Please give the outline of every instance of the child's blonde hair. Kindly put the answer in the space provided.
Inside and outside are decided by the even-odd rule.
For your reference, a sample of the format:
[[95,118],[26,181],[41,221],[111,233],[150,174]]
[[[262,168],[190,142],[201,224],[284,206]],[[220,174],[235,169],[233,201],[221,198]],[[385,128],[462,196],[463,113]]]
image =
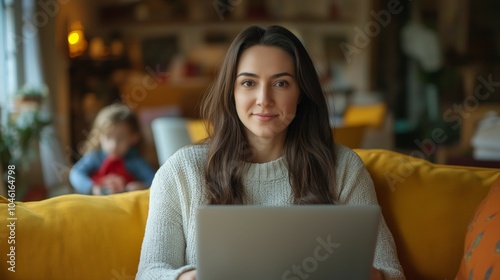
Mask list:
[[111,128],[121,123],[126,123],[132,132],[140,135],[140,128],[138,118],[128,106],[120,103],[114,103],[114,104],[104,107],[97,115],[87,139],[81,147],[79,147],[79,152],[83,155],[89,152],[94,151],[100,148],[100,136],[109,132]]

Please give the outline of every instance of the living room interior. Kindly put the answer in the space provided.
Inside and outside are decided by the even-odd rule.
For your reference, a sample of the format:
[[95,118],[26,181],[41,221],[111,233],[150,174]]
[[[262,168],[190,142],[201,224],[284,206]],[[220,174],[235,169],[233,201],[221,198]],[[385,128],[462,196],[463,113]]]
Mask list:
[[[497,63],[500,52],[498,28],[500,23],[495,17],[495,0],[473,5],[467,1],[365,1],[319,0],[310,5],[297,1],[217,1],[210,3],[203,1],[74,1],[52,1],[24,7],[18,2],[5,1],[4,13],[13,13],[4,22],[6,40],[2,50],[8,54],[3,66],[2,123],[4,127],[20,111],[40,110],[45,116],[34,125],[32,138],[17,153],[6,138],[1,148],[25,158],[22,171],[32,175],[26,185],[35,200],[73,191],[66,178],[72,165],[80,158],[79,148],[89,133],[93,120],[101,108],[114,102],[122,102],[130,106],[139,117],[143,132],[143,152],[149,164],[156,168],[160,165],[151,126],[152,120],[162,117],[174,117],[195,121],[200,119],[199,103],[213,79],[231,41],[240,30],[251,25],[282,25],[288,27],[302,39],[315,63],[331,113],[330,121],[337,142],[352,148],[383,149],[397,151],[426,159],[436,163],[500,168],[498,153],[491,145],[482,153],[474,149],[472,138],[479,137],[476,124],[487,116],[494,118],[499,109],[500,98],[496,88],[499,75]],[[499,137],[485,131],[484,137],[474,142],[494,142]],[[196,140],[204,138],[192,127],[190,135]],[[39,163],[53,161],[51,169]],[[11,34],[17,34],[12,44],[8,44]],[[31,10],[33,16],[28,21],[25,14]]]
[[[68,178],[71,168],[81,156],[79,150],[88,136],[97,113],[106,106],[118,102],[126,104],[137,114],[141,124],[143,157],[156,171],[172,152],[186,144],[199,142],[207,136],[206,125],[200,115],[200,102],[212,82],[232,40],[241,30],[252,25],[284,25],[302,40],[314,62],[327,102],[334,141],[357,151],[372,175],[384,214],[399,247],[403,248],[402,265],[416,279],[442,279],[454,276],[460,263],[467,226],[480,203],[484,199],[500,172],[500,35],[500,2],[494,0],[475,1],[467,0],[310,0],[216,0],[212,1],[194,0],[68,0],[24,1],[2,0],[0,11],[0,52],[4,58],[0,62],[0,170],[4,178],[0,184],[0,195],[8,198],[10,167],[15,167],[16,201],[26,203],[26,211],[39,211],[44,215],[60,213],[48,206],[52,200],[76,193]],[[127,261],[113,260],[113,269],[98,263],[94,272],[79,271],[90,280],[100,273],[111,279],[134,279],[140,242],[129,252],[117,247],[113,248]],[[99,202],[113,210],[121,226],[113,230],[118,234],[129,222],[119,209],[138,212],[132,225],[144,226],[144,215],[147,211],[147,192],[134,199],[131,194]],[[450,228],[437,230],[441,237],[423,246],[432,233],[422,233],[417,229],[432,225],[438,227],[446,217],[453,217],[457,205],[456,220],[447,224]],[[417,214],[419,205],[426,197],[438,206],[423,210],[426,221]],[[54,279],[70,279],[74,274],[53,274],[55,268],[43,268],[45,275],[57,275]],[[176,126],[167,132],[159,122],[164,119],[176,121]],[[69,197],[75,205],[84,205],[88,198]],[[129,233],[133,240],[142,240],[142,230]],[[23,279],[31,274],[19,274],[12,279]],[[100,223],[113,222],[113,217],[105,217]],[[71,221],[71,211],[60,216]],[[422,251],[433,246],[438,249],[432,253]],[[440,257],[449,259],[442,267]],[[430,215],[432,211],[440,212],[440,217]],[[444,191],[433,188],[445,184]],[[104,237],[111,244],[111,234]],[[26,230],[17,237],[27,236]],[[116,244],[126,244],[121,238]],[[48,245],[40,245],[48,252]],[[419,220],[411,224],[408,219]]]

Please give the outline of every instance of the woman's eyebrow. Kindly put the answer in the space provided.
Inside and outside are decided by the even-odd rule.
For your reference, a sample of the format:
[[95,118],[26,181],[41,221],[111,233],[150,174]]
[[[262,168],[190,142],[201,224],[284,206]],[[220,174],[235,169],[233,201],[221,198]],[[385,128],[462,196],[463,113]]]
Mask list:
[[237,77],[244,76],[254,77],[258,77],[259,76],[253,73],[245,72],[243,72],[239,74],[238,73]]
[[[270,77],[273,78],[277,78],[285,76],[289,76],[293,78],[295,77],[291,74],[287,72],[283,72],[281,73],[274,74]],[[254,77],[260,77],[256,74],[247,72],[242,72],[238,74],[237,77],[243,76]]]

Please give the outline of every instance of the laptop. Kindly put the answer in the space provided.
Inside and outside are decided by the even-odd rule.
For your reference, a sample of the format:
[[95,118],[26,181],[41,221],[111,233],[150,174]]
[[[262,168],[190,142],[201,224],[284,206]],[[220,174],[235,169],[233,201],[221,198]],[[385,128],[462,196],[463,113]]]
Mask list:
[[202,280],[239,279],[237,280],[256,279],[263,280],[270,279],[290,280],[315,279],[369,279],[374,253],[380,217],[380,207],[376,205],[368,206],[358,206],[323,205],[315,206],[264,207],[260,206],[206,206],[198,208],[197,219],[197,279]]

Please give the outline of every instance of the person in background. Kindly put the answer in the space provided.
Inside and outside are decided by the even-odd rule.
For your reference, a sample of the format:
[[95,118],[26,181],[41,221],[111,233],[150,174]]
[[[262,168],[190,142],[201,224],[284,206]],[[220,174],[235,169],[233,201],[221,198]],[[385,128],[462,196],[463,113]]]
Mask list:
[[97,115],[88,138],[81,149],[82,157],[72,168],[69,175],[70,181],[77,192],[84,194],[102,195],[144,189],[151,185],[154,175],[154,171],[140,155],[138,148],[141,138],[139,123],[137,117],[129,107],[120,103],[116,103],[103,108]]
[[[220,71],[212,87],[207,93],[202,105],[203,115],[211,127],[209,138],[205,143],[182,148],[167,160],[157,172],[151,188],[149,211],[136,280],[159,279],[196,280],[197,253],[196,248],[197,233],[196,224],[197,208],[204,205],[257,205],[280,206],[315,204],[362,205],[378,205],[372,179],[358,155],[346,147],[334,144],[326,102],[315,68],[308,53],[298,38],[288,30],[279,26],[262,27],[253,26],[241,32],[233,41],[221,66]],[[371,269],[371,279],[405,279],[397,254],[393,238],[383,218],[380,223],[373,265]]]

